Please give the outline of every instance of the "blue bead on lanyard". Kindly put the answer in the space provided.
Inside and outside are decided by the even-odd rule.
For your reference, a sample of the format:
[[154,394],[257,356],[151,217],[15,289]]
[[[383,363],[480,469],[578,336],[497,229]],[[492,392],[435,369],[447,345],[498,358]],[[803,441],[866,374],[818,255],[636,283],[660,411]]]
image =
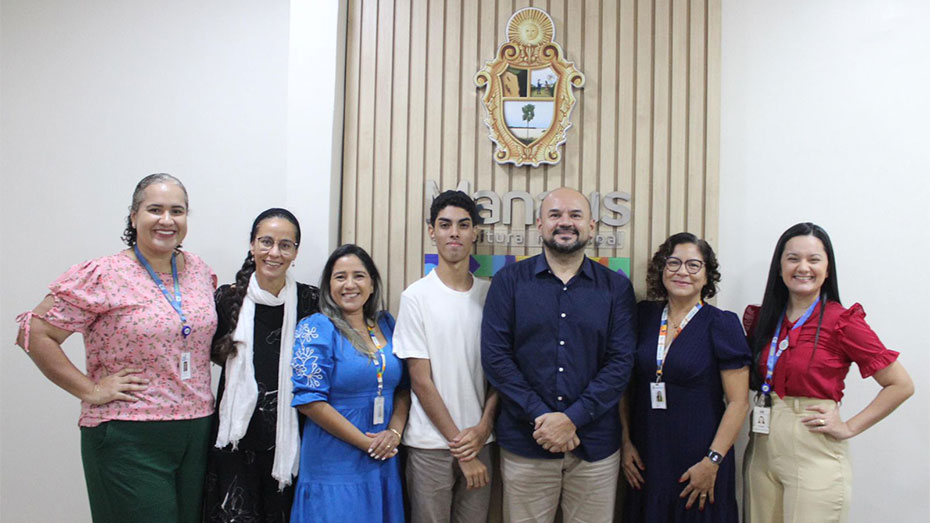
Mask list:
[[[762,394],[766,396],[766,403],[772,390],[772,381],[774,370],[778,360],[782,354],[789,346],[788,336],[786,333],[786,337],[780,344],[778,340],[786,311],[781,316],[775,329],[770,348],[767,361],[767,368],[765,378],[761,388]],[[791,332],[802,327],[811,316],[819,301],[813,302],[791,329]]]
[[142,254],[137,245],[133,245],[133,249],[137,258],[146,270],[154,282],[172,307],[178,314],[182,323],[181,333],[185,339],[191,334],[191,328],[187,323],[187,319],[182,307],[182,294],[180,290],[176,259],[176,253],[172,253],[171,260],[171,264],[174,287],[174,295],[170,293],[159,276],[153,269],[151,265],[148,261]]

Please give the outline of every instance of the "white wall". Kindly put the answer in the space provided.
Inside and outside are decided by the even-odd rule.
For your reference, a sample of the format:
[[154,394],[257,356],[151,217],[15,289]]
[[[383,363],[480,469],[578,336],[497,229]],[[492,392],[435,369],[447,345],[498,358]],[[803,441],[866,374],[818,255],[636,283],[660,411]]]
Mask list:
[[[190,232],[184,247],[204,257],[223,281],[230,281],[246,253],[249,227],[255,214],[270,206],[289,206],[302,222],[303,236],[297,268],[298,279],[314,283],[336,239],[332,208],[339,189],[332,176],[339,164],[341,140],[333,140],[341,93],[339,30],[344,24],[339,2],[234,0],[134,2],[111,0],[64,2],[49,0],[1,0],[0,7],[0,169],[2,184],[0,199],[0,332],[2,369],[0,431],[0,521],[90,521],[79,453],[78,401],[48,382],[20,349],[11,346],[16,332],[12,317],[40,302],[47,284],[74,263],[121,250],[119,239],[134,183],[151,172],[170,172],[184,181],[191,196]],[[83,369],[83,348],[79,334],[64,344],[68,356]]]
[[[900,360],[915,380],[917,394],[886,420],[851,441],[854,481],[851,522],[926,521],[930,508],[930,402],[928,398],[930,303],[930,238],[928,234],[930,190],[930,32],[930,4],[921,0],[798,0],[774,2],[759,0],[727,0],[723,1],[720,255],[724,279],[720,305],[740,312],[746,304],[760,302],[773,246],[783,230],[800,221],[813,221],[827,228],[835,246],[841,295],[845,304],[862,302],[872,326],[887,346],[901,352]],[[846,418],[863,408],[879,390],[874,380],[862,380],[855,366],[848,377],[846,395],[841,411]]]

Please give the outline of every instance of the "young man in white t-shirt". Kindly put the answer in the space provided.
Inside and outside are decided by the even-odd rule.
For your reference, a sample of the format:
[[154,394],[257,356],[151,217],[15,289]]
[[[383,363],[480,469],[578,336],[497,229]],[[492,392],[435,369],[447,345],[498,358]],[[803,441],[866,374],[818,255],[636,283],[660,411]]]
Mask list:
[[490,282],[475,277],[469,272],[470,254],[477,235],[478,212],[474,201],[462,191],[445,191],[433,200],[430,211],[429,233],[438,250],[438,267],[403,291],[393,341],[395,354],[407,361],[413,391],[412,403],[403,442],[408,449],[406,475],[413,522],[478,522],[487,520],[491,491],[490,484],[492,469],[490,450],[485,445],[493,440],[492,432],[498,401],[497,393],[486,385],[480,359],[480,338],[482,311]]

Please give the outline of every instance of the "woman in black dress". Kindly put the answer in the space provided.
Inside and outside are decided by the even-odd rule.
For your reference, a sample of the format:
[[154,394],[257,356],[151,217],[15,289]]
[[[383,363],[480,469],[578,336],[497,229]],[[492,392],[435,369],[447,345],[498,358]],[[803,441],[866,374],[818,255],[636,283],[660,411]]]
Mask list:
[[223,366],[218,392],[214,428],[215,447],[210,451],[205,489],[204,520],[209,522],[256,521],[288,521],[293,497],[293,478],[297,475],[300,440],[298,414],[291,406],[290,365],[296,323],[302,318],[318,311],[318,288],[295,282],[288,271],[297,255],[301,230],[295,216],[285,209],[273,208],[263,212],[254,220],[250,235],[250,250],[233,284],[220,286],[215,295],[219,321],[212,352],[214,362]]
[[715,256],[710,246],[690,233],[679,233],[670,237],[655,253],[647,272],[648,295],[651,301],[640,302],[638,308],[638,336],[633,377],[621,403],[623,426],[622,471],[633,490],[627,494],[625,522],[737,522],[738,514],[735,497],[733,453],[729,452],[747,413],[750,353],[738,316],[703,302],[716,293],[716,284],[720,279]]

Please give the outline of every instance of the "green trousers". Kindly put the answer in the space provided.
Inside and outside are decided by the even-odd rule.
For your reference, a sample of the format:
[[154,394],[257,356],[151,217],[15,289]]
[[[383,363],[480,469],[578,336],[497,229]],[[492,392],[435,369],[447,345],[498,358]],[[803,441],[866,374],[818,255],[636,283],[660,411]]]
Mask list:
[[211,420],[210,416],[191,420],[157,421],[112,421],[103,423],[96,427],[81,427],[82,459],[93,521],[97,523],[131,523],[200,522],[202,495]]

